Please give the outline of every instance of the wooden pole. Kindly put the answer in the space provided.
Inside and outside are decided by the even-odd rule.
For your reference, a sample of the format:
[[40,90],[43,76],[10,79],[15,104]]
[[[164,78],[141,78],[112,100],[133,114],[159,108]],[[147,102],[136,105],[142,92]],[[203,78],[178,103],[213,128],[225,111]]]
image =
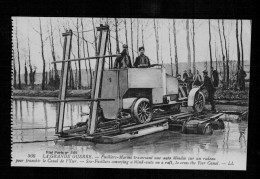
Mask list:
[[[95,73],[96,71],[95,77],[94,84],[92,87],[92,98],[95,99],[99,98],[101,92],[102,84],[102,79],[104,67],[105,58],[98,58],[96,64]],[[98,52],[99,56],[104,56],[106,52],[106,48],[109,30],[108,26],[102,26],[98,28],[98,31],[100,31],[99,40]],[[88,127],[88,131],[90,135],[94,134],[95,132],[97,119],[98,117],[98,110],[99,102],[97,101],[93,101],[90,108],[90,118]]]
[[[62,76],[60,85],[60,89],[59,100],[65,100],[66,96],[67,84],[68,72],[70,64],[70,62],[66,62],[62,64]],[[65,107],[65,102],[61,102],[58,107],[58,118],[56,126],[56,133],[57,133],[61,134],[63,131],[64,115]],[[72,31],[69,32],[71,33],[67,36],[65,36],[64,43],[64,55],[63,59],[65,60],[70,58],[71,47],[72,35]]]

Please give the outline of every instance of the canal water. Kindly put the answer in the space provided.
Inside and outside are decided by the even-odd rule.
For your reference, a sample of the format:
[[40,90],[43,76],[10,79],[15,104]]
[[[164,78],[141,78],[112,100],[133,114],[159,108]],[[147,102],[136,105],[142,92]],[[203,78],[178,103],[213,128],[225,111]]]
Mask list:
[[[225,130],[214,131],[213,135],[208,136],[191,134],[183,134],[171,131],[165,131],[153,134],[116,144],[96,144],[89,142],[77,141],[73,141],[62,143],[56,143],[51,140],[56,138],[55,133],[56,114],[57,104],[55,103],[39,102],[32,102],[20,100],[14,100],[12,103],[12,140],[14,143],[12,146],[12,155],[17,156],[22,153],[27,152],[54,150],[69,150],[73,149],[82,153],[109,154],[113,154],[117,153],[131,155],[174,155],[178,154],[198,156],[218,156],[222,157],[230,156],[244,158],[246,161],[248,124],[247,121],[237,121],[235,116],[224,116],[225,124]],[[89,111],[88,103],[80,102],[66,103],[65,117],[64,126],[71,126],[86,119],[80,115],[83,113],[88,113]],[[28,141],[37,141],[32,143],[22,143]],[[38,142],[40,141],[47,141],[45,142]]]

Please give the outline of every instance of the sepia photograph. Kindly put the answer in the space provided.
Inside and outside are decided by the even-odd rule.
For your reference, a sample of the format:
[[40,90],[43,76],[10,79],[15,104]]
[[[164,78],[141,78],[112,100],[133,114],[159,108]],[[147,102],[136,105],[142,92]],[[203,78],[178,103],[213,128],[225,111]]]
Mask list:
[[11,166],[52,167],[110,168],[180,169],[221,170],[247,170],[248,125],[252,19],[181,19],[147,18],[65,17],[20,17],[12,16],[12,116],[11,135],[12,141]]

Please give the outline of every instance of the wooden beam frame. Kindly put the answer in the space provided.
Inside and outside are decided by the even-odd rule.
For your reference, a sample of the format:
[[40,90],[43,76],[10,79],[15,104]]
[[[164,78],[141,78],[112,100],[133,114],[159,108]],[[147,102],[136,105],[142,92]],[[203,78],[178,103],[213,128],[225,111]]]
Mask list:
[[[95,69],[94,83],[92,87],[91,96],[94,99],[96,99],[100,97],[101,95],[102,81],[104,66],[105,59],[103,56],[105,56],[106,51],[106,47],[108,38],[109,28],[108,26],[102,26],[101,24],[101,26],[96,29],[100,32],[99,36],[98,53],[97,57],[98,56],[102,56],[103,58],[97,58]],[[98,111],[99,101],[93,101],[90,108],[90,119],[88,122],[88,132],[91,136],[92,135],[95,133],[97,118],[98,118]]]
[[92,101],[90,102],[95,101],[115,101],[115,99],[103,99],[100,98],[96,99],[69,99],[65,100],[67,99],[61,100],[57,99],[59,100],[49,100],[52,102],[73,102],[88,101]]
[[121,55],[119,54],[113,54],[115,55],[111,55],[97,56],[91,57],[81,58],[73,59],[63,60],[59,61],[51,62],[52,64],[57,63],[61,63],[75,61],[88,60],[101,58],[112,57],[117,57]]
[[[68,71],[70,67],[70,62],[64,62],[62,65],[62,75],[60,83],[60,87],[59,92],[60,90],[59,96],[59,100],[65,100],[66,96],[67,85]],[[58,106],[57,120],[56,125],[56,134],[62,134],[63,132],[64,115],[65,107],[65,102],[60,102]],[[72,32],[71,30],[63,34],[64,38],[64,45],[63,50],[64,48],[63,55],[63,60],[65,61],[69,59],[70,57],[71,48],[72,36]]]

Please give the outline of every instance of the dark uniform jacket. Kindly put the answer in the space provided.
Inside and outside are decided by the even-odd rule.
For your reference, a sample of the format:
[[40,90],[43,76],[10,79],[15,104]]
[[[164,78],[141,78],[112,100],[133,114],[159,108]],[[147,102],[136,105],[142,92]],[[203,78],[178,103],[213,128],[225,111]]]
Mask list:
[[183,79],[186,83],[188,79],[188,74],[186,73],[184,73],[183,75]]
[[215,90],[215,89],[210,78],[207,76],[204,77],[204,82],[202,86],[203,87],[205,87],[208,92],[214,92]]
[[114,68],[120,69],[121,68],[131,68],[132,66],[130,58],[130,56],[126,54],[122,54],[121,56],[117,57],[114,64]]
[[215,80],[219,80],[219,75],[217,71],[218,70],[213,70],[212,74],[214,79]]
[[202,82],[202,78],[201,75],[197,74],[196,74],[194,78],[194,83],[193,84],[197,86],[200,86]]
[[144,55],[141,55],[137,57],[134,64],[134,67],[138,68],[140,64],[141,65],[147,65],[149,68],[150,64],[150,61],[148,57]]

